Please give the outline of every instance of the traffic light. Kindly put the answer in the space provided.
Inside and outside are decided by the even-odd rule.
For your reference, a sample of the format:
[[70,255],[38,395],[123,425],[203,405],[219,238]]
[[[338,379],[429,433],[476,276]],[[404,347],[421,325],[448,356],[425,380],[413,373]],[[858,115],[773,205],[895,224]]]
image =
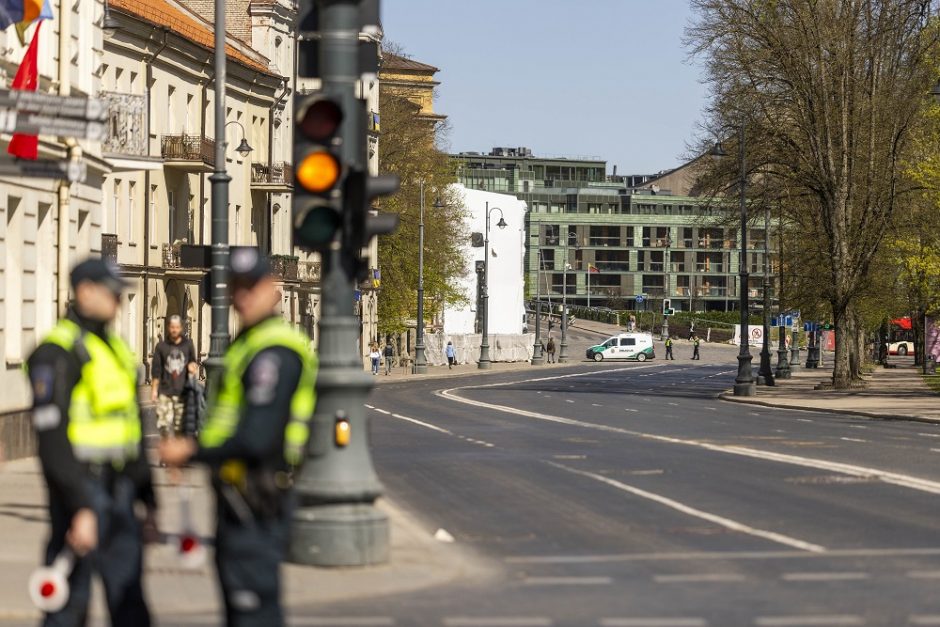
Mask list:
[[299,246],[314,250],[326,248],[335,239],[343,224],[341,190],[345,173],[343,165],[335,151],[335,139],[344,118],[344,112],[336,100],[320,95],[298,97],[294,146],[295,180],[292,208],[295,241]]
[[665,316],[671,316],[675,314],[675,310],[671,306],[671,299],[663,299],[662,308],[662,314]]

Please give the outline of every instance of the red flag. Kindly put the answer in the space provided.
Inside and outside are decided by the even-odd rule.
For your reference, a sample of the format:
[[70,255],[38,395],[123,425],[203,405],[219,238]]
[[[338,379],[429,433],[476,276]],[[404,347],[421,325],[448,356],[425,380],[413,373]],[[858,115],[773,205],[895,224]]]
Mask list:
[[[10,88],[19,90],[36,91],[38,84],[38,46],[39,34],[42,23],[41,20],[37,25],[34,35],[19,67]],[[38,159],[38,135],[17,134],[13,135],[7,150],[9,154],[22,159],[34,160]]]

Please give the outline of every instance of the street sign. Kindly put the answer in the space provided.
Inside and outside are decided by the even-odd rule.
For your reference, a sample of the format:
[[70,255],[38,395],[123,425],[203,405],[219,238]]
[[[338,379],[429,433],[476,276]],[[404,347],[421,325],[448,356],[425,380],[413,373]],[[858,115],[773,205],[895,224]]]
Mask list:
[[635,302],[639,304],[642,304],[645,300],[643,295],[638,293],[635,297]]
[[35,178],[45,178],[57,180],[67,180],[71,182],[83,182],[87,175],[87,166],[83,160],[22,160],[4,157],[0,157],[0,176],[5,176]]
[[93,141],[100,141],[106,136],[106,127],[104,122],[55,116],[0,108],[0,132],[11,133],[21,133],[31,135],[47,135],[85,139]]
[[20,90],[0,89],[0,108],[51,116],[101,121],[107,120],[109,104],[104,100],[78,96],[65,96]]

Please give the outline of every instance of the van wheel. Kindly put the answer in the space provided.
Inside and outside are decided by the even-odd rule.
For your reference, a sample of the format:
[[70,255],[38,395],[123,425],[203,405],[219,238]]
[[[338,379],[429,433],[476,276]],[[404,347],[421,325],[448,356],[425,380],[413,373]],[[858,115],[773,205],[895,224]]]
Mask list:
[[602,353],[598,352],[595,352],[593,358],[595,362],[599,362],[603,361],[604,358]]
[[645,362],[647,359],[647,355],[644,353],[639,353],[637,357],[637,361],[641,362]]
[[906,356],[908,354],[908,350],[906,345],[901,345],[898,349],[898,355],[902,356]]

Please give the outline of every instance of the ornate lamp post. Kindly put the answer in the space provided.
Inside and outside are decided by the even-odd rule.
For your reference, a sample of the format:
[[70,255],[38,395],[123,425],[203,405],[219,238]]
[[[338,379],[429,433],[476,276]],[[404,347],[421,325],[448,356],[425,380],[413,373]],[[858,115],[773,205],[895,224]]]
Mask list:
[[[787,379],[791,378],[792,374],[788,358],[788,351],[786,347],[786,329],[781,326],[778,330],[778,337],[777,362],[775,374],[776,378],[781,379]],[[784,279],[783,256],[783,227],[782,208],[781,210],[778,235],[779,257],[779,275],[778,314],[782,314],[783,310],[783,291]]]
[[[741,237],[739,259],[740,341],[740,349],[738,357],[739,364],[733,392],[735,396],[753,396],[756,392],[751,363],[752,357],[749,348],[749,338],[748,325],[749,321],[748,302],[748,276],[746,260],[747,240],[746,174],[745,147],[745,127],[743,121],[739,128],[739,164],[740,168],[739,197],[741,228]],[[710,150],[710,155],[717,158],[728,156],[719,142]]]
[[489,354],[488,333],[488,310],[489,248],[490,216],[493,211],[498,211],[500,215],[500,219],[496,226],[501,230],[508,226],[504,219],[503,211],[497,207],[490,209],[487,201],[486,208],[483,274],[482,315],[482,336],[480,350],[480,356],[478,364],[478,369],[491,369],[491,363]]
[[533,356],[531,360],[531,365],[542,365],[544,362],[544,356],[542,352],[541,333],[541,295],[540,291],[541,281],[542,263],[540,243],[541,237],[541,227],[540,225],[536,245],[536,257],[537,261],[536,278],[535,326],[535,337],[533,349]]
[[770,294],[769,255],[770,238],[769,234],[770,222],[770,210],[766,207],[764,219],[764,244],[763,277],[762,289],[763,293],[763,343],[760,355],[760,366],[757,380],[758,384],[770,386],[775,385],[774,376],[771,365],[770,339],[770,309],[771,305]]
[[[414,374],[427,374],[427,364],[424,339],[424,283],[423,279],[424,261],[424,207],[425,203],[424,186],[423,179],[420,183],[419,237],[419,274],[417,294],[417,310],[415,356],[414,366],[413,370]],[[443,205],[439,199],[434,203],[434,208],[441,209]]]
[[577,233],[569,231],[565,240],[563,264],[563,284],[562,307],[561,332],[561,337],[559,346],[558,363],[565,363],[568,361],[567,348],[567,338],[566,340],[568,321],[567,296],[567,276],[570,265],[568,262],[569,256],[570,237],[575,237],[577,248]]

